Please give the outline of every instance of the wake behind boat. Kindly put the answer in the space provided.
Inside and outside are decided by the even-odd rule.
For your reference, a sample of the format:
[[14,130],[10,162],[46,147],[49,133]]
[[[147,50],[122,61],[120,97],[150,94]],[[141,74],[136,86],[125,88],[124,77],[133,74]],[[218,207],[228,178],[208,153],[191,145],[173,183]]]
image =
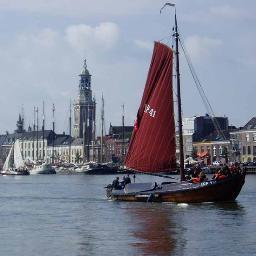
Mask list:
[[160,184],[154,183],[146,183],[126,184],[125,187],[107,185],[107,196],[113,200],[132,201],[172,202],[185,203],[232,201],[236,199],[240,192],[245,181],[245,172],[238,168],[231,173],[221,174],[214,179],[208,181],[199,179],[196,183],[185,181],[182,124],[179,64],[179,52],[178,45],[179,37],[177,25],[176,12],[175,14],[175,31],[174,35],[176,44],[175,50],[159,42],[155,42],[153,54],[143,95],[137,115],[137,120],[135,124],[125,163],[128,168],[137,172],[154,174],[161,173],[165,173],[176,168],[176,139],[174,115],[173,83],[172,78],[174,77],[173,70],[173,54],[175,51],[176,59],[176,67],[178,115],[179,131],[180,161],[180,182],[164,182]]

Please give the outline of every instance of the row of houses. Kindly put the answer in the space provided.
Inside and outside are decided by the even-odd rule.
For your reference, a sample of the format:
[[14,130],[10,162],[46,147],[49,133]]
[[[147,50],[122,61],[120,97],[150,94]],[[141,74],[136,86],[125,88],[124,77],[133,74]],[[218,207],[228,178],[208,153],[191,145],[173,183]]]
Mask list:
[[[201,159],[207,164],[211,164],[215,161],[219,161],[223,162],[227,161],[232,162],[249,162],[256,161],[256,117],[254,117],[242,127],[237,128],[233,126],[229,126],[227,117],[215,117],[215,120],[210,117],[209,115],[184,119],[184,152],[186,157],[191,156],[195,158]],[[216,126],[213,122],[215,121],[221,130],[218,133],[216,130]]]
[[[0,166],[2,166],[7,156],[12,144],[19,138],[20,144],[21,152],[24,159],[39,160],[47,160],[56,163],[61,163],[66,162],[77,163],[85,161],[107,161],[122,162],[127,154],[130,140],[133,129],[133,126],[113,126],[110,124],[108,135],[104,136],[103,141],[103,147],[101,150],[101,138],[97,138],[88,144],[81,138],[74,138],[66,134],[57,134],[51,130],[39,131],[32,131],[30,127],[27,132],[23,128],[20,116],[17,125],[17,130],[11,134],[0,135]],[[233,126],[229,126],[227,117],[215,117],[215,120],[208,115],[183,119],[183,126],[184,153],[187,158],[191,156],[202,160],[207,164],[211,164],[215,161],[248,162],[256,161],[256,117],[254,117],[246,124],[243,127],[237,128]],[[221,132],[216,133],[216,126],[213,122],[217,122]],[[179,159],[179,145],[177,145],[177,159]]]

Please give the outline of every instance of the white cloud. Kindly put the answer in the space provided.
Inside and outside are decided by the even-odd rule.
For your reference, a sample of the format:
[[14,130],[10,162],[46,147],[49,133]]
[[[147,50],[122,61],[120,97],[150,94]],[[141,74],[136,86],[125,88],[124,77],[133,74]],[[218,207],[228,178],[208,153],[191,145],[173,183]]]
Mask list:
[[186,38],[185,42],[186,48],[188,51],[188,52],[193,60],[201,60],[208,57],[213,54],[213,50],[220,47],[222,44],[221,40],[207,37],[203,37],[196,35],[195,35],[187,38]]
[[82,51],[90,49],[97,46],[99,50],[108,50],[115,46],[119,39],[119,30],[118,26],[114,23],[110,22],[99,23],[99,26],[93,27],[84,24],[76,25],[69,26],[66,30],[65,35],[67,42],[74,48],[78,50]]

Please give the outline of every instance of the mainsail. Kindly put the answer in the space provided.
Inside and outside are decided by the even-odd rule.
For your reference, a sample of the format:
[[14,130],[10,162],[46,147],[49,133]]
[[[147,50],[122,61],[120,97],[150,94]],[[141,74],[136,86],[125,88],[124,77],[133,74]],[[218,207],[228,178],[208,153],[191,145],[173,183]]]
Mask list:
[[7,171],[8,169],[12,168],[12,165],[11,156],[13,153],[14,146],[12,145],[11,149],[10,150],[3,166],[3,171]]
[[17,168],[24,167],[24,163],[23,158],[21,152],[19,140],[16,140],[14,144],[14,162],[15,168]]
[[176,166],[176,155],[175,132],[174,110],[173,101],[172,79],[173,73],[173,52],[171,48],[159,42],[155,42],[151,63],[142,99],[137,115],[137,119],[134,128],[133,133],[125,163],[126,166],[132,169],[143,172],[157,172],[168,171]]

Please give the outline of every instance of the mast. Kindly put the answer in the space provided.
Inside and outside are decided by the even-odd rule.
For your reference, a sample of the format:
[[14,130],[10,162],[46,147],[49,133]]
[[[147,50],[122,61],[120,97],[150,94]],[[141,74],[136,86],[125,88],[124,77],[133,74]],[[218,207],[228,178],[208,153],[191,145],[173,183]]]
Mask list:
[[34,143],[35,139],[35,107],[34,105],[33,114],[34,118],[33,123],[33,148],[32,146],[33,153],[32,151],[33,157],[33,161],[35,158],[35,147]]
[[103,133],[104,129],[104,102],[103,93],[102,96],[102,102],[101,117],[101,151],[100,160],[102,164],[103,161],[103,141],[104,131]]
[[71,132],[72,134],[71,127],[72,123],[71,116],[71,99],[70,99],[69,114],[69,137],[70,135],[69,142],[69,163],[71,163],[71,149],[72,137]]
[[93,123],[93,137],[92,141],[93,145],[92,144],[93,157],[93,161],[95,161],[95,153],[96,137],[96,120],[95,122],[96,116],[95,105],[95,101],[94,99],[94,103],[93,107],[94,105],[93,112],[93,119],[92,117]]
[[179,61],[179,37],[177,24],[176,9],[175,7],[175,31],[174,35],[175,39],[175,46],[176,66],[176,72],[177,86],[177,90],[178,110],[178,123],[179,131],[178,129],[179,135],[179,142],[180,160],[180,177],[181,181],[185,180],[184,169],[184,160],[183,141],[182,121],[181,98],[180,81]]
[[42,138],[43,136],[42,140],[43,140],[42,150],[43,156],[42,154],[43,161],[45,158],[45,145],[44,141],[45,137],[44,131],[45,133],[45,109],[44,100],[43,103],[43,113],[42,120],[43,118],[42,127]]
[[87,151],[86,149],[87,155],[87,160],[89,163],[90,159],[90,138],[91,140],[90,135],[90,108],[89,103],[88,101],[87,110],[87,117],[86,124],[87,140]]
[[124,154],[125,156],[124,147],[124,103],[122,106],[122,165],[124,162]]
[[38,160],[39,154],[38,156],[39,150],[38,135],[38,126],[39,128],[38,123],[39,123],[38,116],[38,106],[36,109],[36,117],[37,121],[35,122],[37,122],[36,127],[36,146],[37,150],[36,152],[37,162]]
[[54,146],[55,140],[55,127],[54,116],[55,110],[55,106],[54,103],[52,108],[53,120],[52,126],[53,130],[53,134],[52,149],[52,164],[54,164],[54,150],[55,144]]

